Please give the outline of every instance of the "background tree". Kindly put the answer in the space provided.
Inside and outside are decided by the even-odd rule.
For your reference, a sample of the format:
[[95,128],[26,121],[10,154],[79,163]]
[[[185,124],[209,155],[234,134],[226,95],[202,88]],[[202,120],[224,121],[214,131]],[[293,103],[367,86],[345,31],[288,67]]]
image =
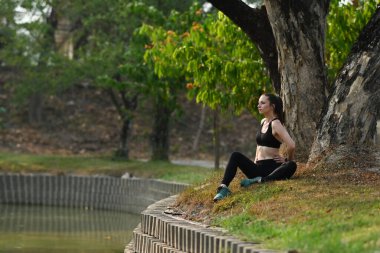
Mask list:
[[73,15],[74,22],[78,25],[75,32],[76,38],[76,60],[81,62],[82,79],[90,81],[96,87],[106,90],[110,97],[118,112],[122,122],[120,134],[120,144],[115,156],[129,158],[128,142],[130,135],[130,129],[138,103],[138,98],[144,89],[145,82],[150,82],[151,75],[145,76],[147,70],[139,61],[142,57],[142,51],[136,46],[132,40],[134,30],[144,22],[162,22],[163,18],[162,14],[157,10],[141,2],[134,1],[130,2],[120,1],[107,2],[101,1],[91,1],[79,6],[75,6],[74,11],[77,16]]
[[[145,79],[144,84],[144,92],[146,99],[149,99],[153,104],[153,124],[151,138],[152,153],[151,158],[153,160],[169,160],[169,149],[170,145],[169,141],[170,127],[170,120],[173,113],[178,107],[177,100],[178,93],[183,89],[182,82],[184,81],[180,78],[172,78],[168,77],[164,79],[159,79],[150,66],[143,64],[143,54],[145,45],[148,44],[147,37],[137,32],[135,32],[133,40],[138,42],[133,44],[142,53],[134,57],[134,61],[138,61],[147,70],[143,76]],[[192,1],[174,2],[176,1],[168,1],[164,4],[160,1],[147,1],[162,13],[162,19],[154,21],[149,24],[164,25],[169,29],[173,26],[182,26],[185,24],[176,24],[174,16],[180,15],[181,11],[188,9]],[[135,69],[134,65],[129,64],[128,70]]]
[[[177,103],[177,96],[180,91],[184,89],[184,84],[185,80],[183,76],[179,75],[166,75],[165,78],[157,78],[160,76],[156,71],[154,74],[154,83],[147,83],[148,93],[154,104],[154,122],[151,140],[152,148],[152,160],[168,160],[169,156],[169,139],[170,119],[171,115],[178,106]],[[179,18],[182,14],[175,10],[174,9],[162,24],[156,23],[156,25],[160,25],[165,27],[170,31],[177,29],[182,30],[190,24],[191,20],[186,13],[183,15],[188,17],[181,20]],[[143,29],[137,34],[148,40],[147,36],[151,31],[147,33],[142,32]],[[149,42],[146,39],[145,48],[150,48]],[[173,42],[169,37],[166,43],[169,45]]]
[[[140,96],[155,103],[154,122],[152,137],[152,159],[168,159],[169,141],[169,123],[170,115],[176,106],[175,91],[171,85],[172,81],[158,80],[157,76],[143,63],[144,39],[133,35],[135,29],[143,23],[161,24],[165,23],[165,15],[169,15],[172,9],[183,10],[187,9],[191,1],[167,1],[163,4],[160,0],[138,1],[115,1],[111,2],[97,1],[84,2],[79,0],[61,1],[31,0],[9,1],[2,6],[2,10],[15,10],[16,5],[21,4],[29,11],[38,13],[39,19],[34,21],[30,20],[22,24],[14,23],[15,40],[2,50],[3,59],[7,61],[5,66],[14,66],[23,71],[19,79],[13,79],[19,98],[31,97],[31,108],[38,108],[30,111],[31,119],[40,118],[43,96],[61,91],[74,84],[90,85],[107,91],[119,113],[122,123],[119,148],[115,154],[128,159],[128,145],[129,131]],[[20,29],[26,29],[27,33],[19,35],[15,33]],[[67,62],[62,54],[73,61]],[[15,17],[14,13],[10,13],[10,17]]]
[[1,84],[5,83],[8,78],[6,78],[12,70],[9,66],[7,66],[4,59],[6,55],[5,50],[15,40],[16,32],[15,12],[16,4],[15,2],[11,1],[0,0],[0,18],[1,16],[0,23],[0,82]]
[[204,14],[199,5],[194,5],[188,12],[181,15],[172,15],[175,24],[188,24],[184,27],[173,27],[169,29],[165,27],[150,26],[146,25],[142,27],[141,32],[149,36],[152,44],[147,45],[146,60],[154,66],[155,72],[161,78],[173,78],[186,80],[189,98],[196,97],[196,102],[201,102],[214,110],[214,126],[215,168],[219,168],[219,124],[218,126],[219,108],[225,110],[229,108],[239,114],[243,109],[247,109],[258,116],[256,105],[252,104],[252,95],[256,96],[266,90],[270,90],[270,83],[265,74],[263,65],[258,57],[258,51],[239,29],[231,25],[230,21],[224,15],[210,14]]
[[[219,106],[223,109],[230,108],[238,114],[245,108],[258,116],[256,105],[252,104],[252,96],[257,96],[265,90],[271,89],[269,80],[265,73],[265,69],[261,61],[258,57],[258,51],[240,30],[231,25],[230,21],[223,15],[203,14],[201,10],[195,8],[189,12],[194,15],[192,24],[184,31],[167,30],[163,27],[146,26],[141,29],[150,36],[152,43],[148,48],[146,54],[146,59],[154,64],[154,69],[159,77],[186,77],[189,97],[196,97],[196,102],[201,102],[213,108]],[[201,17],[195,18],[200,15],[205,15],[204,19]]]
[[120,157],[129,158],[128,141],[130,133],[130,129],[138,103],[140,97],[149,98],[154,103],[152,139],[152,159],[167,160],[169,147],[169,121],[171,113],[175,107],[175,95],[167,95],[174,93],[167,81],[161,81],[150,71],[149,66],[143,65],[144,38],[139,35],[134,35],[134,30],[143,23],[162,24],[166,22],[165,14],[171,10],[165,8],[187,8],[188,1],[177,3],[170,1],[163,5],[158,1],[115,1],[111,2],[97,1],[93,1],[78,5],[73,5],[71,19],[76,25],[75,38],[77,61],[81,61],[83,78],[92,82],[97,87],[107,90],[123,122],[120,135],[120,146],[116,154]]
[[[4,16],[3,24],[8,28],[3,30],[7,35],[7,41],[3,43],[0,53],[2,61],[2,66],[12,72],[16,73],[11,80],[7,80],[12,84],[15,91],[15,98],[21,104],[27,101],[28,107],[29,122],[33,124],[40,124],[43,119],[43,102],[45,94],[53,94],[60,90],[65,89],[68,83],[74,82],[70,73],[74,70],[74,66],[68,63],[68,61],[57,52],[54,41],[54,35],[55,23],[51,16],[51,12],[47,11],[54,6],[42,0],[38,1],[26,0],[24,1],[8,1],[0,6],[2,10],[9,14]],[[36,13],[35,17],[23,18],[28,13]],[[16,7],[23,7],[24,13],[16,11]],[[62,75],[64,71],[68,74]]]
[[[16,3],[12,1],[8,1],[2,0],[0,2],[0,13],[1,17],[0,24],[0,50],[7,46],[6,45],[10,44],[10,40],[15,37],[15,31],[14,27],[16,26],[15,17],[15,13]],[[3,62],[3,59],[1,59],[1,62]],[[0,66],[3,67],[2,63]]]

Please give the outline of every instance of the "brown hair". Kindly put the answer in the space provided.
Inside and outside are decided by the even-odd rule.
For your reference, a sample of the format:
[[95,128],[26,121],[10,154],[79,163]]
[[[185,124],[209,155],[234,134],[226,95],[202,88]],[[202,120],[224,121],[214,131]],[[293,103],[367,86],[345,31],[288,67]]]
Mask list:
[[271,105],[274,105],[274,112],[277,116],[280,121],[284,124],[285,122],[285,117],[283,109],[283,103],[282,98],[274,94],[268,93],[265,94],[262,94],[269,98],[269,100]]

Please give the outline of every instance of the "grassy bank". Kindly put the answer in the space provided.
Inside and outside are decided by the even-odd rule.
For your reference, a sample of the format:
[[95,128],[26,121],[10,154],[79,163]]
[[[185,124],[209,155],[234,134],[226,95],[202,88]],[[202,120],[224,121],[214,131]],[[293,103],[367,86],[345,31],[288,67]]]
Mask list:
[[66,156],[44,155],[19,154],[11,153],[0,153],[0,172],[35,173],[69,174],[88,175],[100,174],[119,177],[127,172],[136,177],[154,178],[187,183],[195,183],[203,180],[205,176],[211,173],[211,170],[195,166],[174,165],[168,162],[150,161],[146,162],[140,161],[134,161],[116,160],[111,157],[105,156]]
[[254,185],[246,189],[239,188],[239,179],[244,177],[240,174],[233,182],[230,187],[233,194],[224,200],[214,204],[212,200],[221,177],[221,173],[215,175],[206,181],[207,187],[189,189],[181,194],[176,206],[183,211],[185,218],[204,222],[225,228],[241,239],[260,243],[263,248],[286,250],[294,249],[298,252],[350,252],[354,253],[361,252],[376,253],[380,251],[380,175],[362,170],[348,169],[329,170],[321,168],[317,170],[303,170],[301,167],[293,179],[286,181],[281,181]]
[[121,161],[104,156],[61,156],[0,153],[0,171],[28,173],[33,172],[47,172],[55,174],[79,174],[83,175],[102,174],[113,176],[120,176],[126,172],[138,177],[146,177],[190,183],[195,183],[195,186],[182,193],[178,199],[176,205],[184,214],[185,218],[225,228],[232,234],[242,239],[259,243],[264,248],[287,250],[293,249],[297,252],[317,252],[324,253],[333,252],[352,253],[361,252],[376,253],[380,252],[380,174],[352,168],[339,168],[335,169],[327,168],[307,169],[300,164],[297,173],[291,180],[257,184],[245,189],[240,188],[239,182],[243,175],[239,173],[230,186],[233,194],[224,200],[214,204],[212,199],[222,176],[222,171],[217,172],[200,167],[176,165],[164,162]]

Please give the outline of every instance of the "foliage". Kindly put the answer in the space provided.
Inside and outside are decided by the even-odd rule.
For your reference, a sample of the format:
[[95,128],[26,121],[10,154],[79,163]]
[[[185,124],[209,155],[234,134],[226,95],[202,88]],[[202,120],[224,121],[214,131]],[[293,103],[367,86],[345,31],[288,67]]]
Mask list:
[[[144,22],[162,24],[166,21],[162,9],[175,7],[187,8],[189,1],[166,1],[164,7],[160,5],[160,0],[106,1],[96,0],[92,1],[72,0],[67,1],[25,0],[20,0],[26,9],[41,14],[41,18],[37,20],[18,25],[13,31],[17,31],[24,26],[30,28],[27,34],[17,36],[21,60],[15,61],[14,66],[24,71],[19,75],[23,78],[15,81],[18,85],[16,90],[25,98],[36,92],[42,95],[57,91],[53,87],[65,88],[76,83],[93,86],[109,91],[123,124],[120,136],[121,148],[116,153],[127,156],[128,125],[133,117],[137,102],[137,96],[142,95],[155,101],[175,106],[175,101],[172,97],[169,81],[158,80],[156,76],[143,61],[144,47],[144,38],[133,36],[133,31]],[[70,21],[68,27],[73,38],[74,54],[74,60],[68,60],[56,53],[60,45],[55,45],[54,36],[63,29],[59,24],[61,20]],[[9,50],[3,51],[9,54],[8,61],[15,60],[14,55],[16,43],[9,43]],[[34,60],[34,62],[22,65],[22,61]],[[33,40],[33,34],[37,35],[40,40]],[[34,49],[31,53],[25,51],[29,47]],[[16,0],[13,5],[8,9],[14,11]],[[14,13],[9,16],[14,18]],[[23,56],[31,55],[27,58]],[[153,7],[153,3],[157,8]]]
[[78,11],[79,15],[75,19],[80,25],[76,32],[78,57],[82,64],[82,70],[85,78],[98,87],[109,91],[112,95],[112,99],[124,124],[121,136],[122,142],[122,150],[126,150],[128,135],[126,124],[133,119],[137,103],[144,99],[152,101],[157,109],[157,104],[170,108],[169,112],[177,106],[176,102],[177,84],[176,80],[159,80],[150,67],[144,63],[143,58],[146,38],[133,32],[143,23],[148,23],[160,25],[165,23],[166,7],[171,6],[184,7],[186,2],[167,1],[165,5],[161,6],[159,1],[125,1],[120,0],[111,2],[97,1],[86,2]]
[[160,78],[178,78],[185,77],[187,81],[186,86],[190,97],[196,97],[197,102],[201,102],[215,108],[220,105],[224,109],[232,107],[237,113],[246,108],[252,112],[256,112],[256,107],[252,103],[252,99],[256,99],[264,90],[270,90],[270,83],[256,49],[243,32],[234,25],[222,13],[203,13],[202,9],[195,5],[184,15],[172,14],[169,19],[180,25],[170,27],[157,27],[145,25],[141,28],[141,32],[149,36],[151,40],[151,44],[146,45],[147,49],[145,56],[147,62],[154,65],[154,70]]
[[194,1],[192,0],[172,1],[151,0],[145,0],[145,2],[147,5],[155,7],[155,8],[160,10],[165,14],[163,15],[168,16],[173,10],[179,12],[183,12],[187,11],[189,7]]
[[[192,20],[192,24],[183,32],[183,26],[162,27],[144,25],[140,31],[149,36],[151,43],[146,45],[147,49],[145,56],[146,61],[153,64],[155,73],[162,78],[172,77],[179,78],[184,76],[187,80],[188,93],[190,97],[196,97],[198,102],[204,103],[214,108],[219,105],[223,108],[232,107],[236,112],[240,112],[243,108],[248,108],[251,112],[256,113],[255,108],[252,104],[252,100],[263,92],[271,90],[268,78],[257,50],[239,28],[221,13],[203,13],[199,7],[193,6],[186,14],[170,16],[176,24],[185,24],[184,20]],[[359,1],[357,6],[350,3],[343,4],[336,0],[331,2],[330,10],[328,18],[328,27],[326,49],[326,61],[328,68],[328,77],[331,82],[342,65],[359,33],[371,16],[376,7],[376,1]]]
[[95,80],[96,84],[103,88],[114,88],[121,91],[130,91],[134,89],[140,92],[151,94],[155,93],[155,89],[160,82],[151,70],[144,64],[143,59],[144,49],[143,45],[146,44],[146,38],[138,34],[134,33],[135,29],[145,23],[160,25],[166,23],[166,18],[164,13],[175,7],[182,9],[186,7],[189,1],[178,3],[174,1],[167,1],[165,5],[161,6],[159,1],[125,1],[120,0],[111,2],[97,1],[88,2],[75,10],[81,15],[77,17],[82,25],[79,31],[76,31],[78,42],[83,36],[89,39],[79,47],[79,56],[86,66],[84,70],[88,77]]
[[135,66],[135,72],[128,72],[128,76],[123,75],[125,71],[125,65],[128,63],[132,64],[136,63],[139,57],[139,53],[136,47],[129,47],[129,43],[133,35],[133,30],[143,22],[153,21],[162,22],[163,18],[161,13],[155,9],[140,2],[134,1],[130,2],[122,1],[107,2],[101,1],[90,1],[83,5],[80,10],[75,10],[79,13],[75,19],[82,24],[75,32],[76,39],[78,44],[77,50],[78,60],[82,62],[82,69],[84,77],[91,81],[99,87],[106,89],[111,88],[124,92],[130,91],[136,88],[140,88],[134,80],[142,81],[143,73],[147,72],[139,65]]
[[0,107],[0,129],[4,127],[4,119],[3,121],[4,116],[7,111],[6,108],[2,107],[1,105]]
[[[15,4],[13,1],[1,0],[0,1],[0,15],[2,18],[2,22],[0,22],[0,50],[2,50],[5,46],[11,42],[15,35],[15,31],[11,28],[15,25]],[[1,57],[0,59],[1,63],[3,61],[3,57]]]
[[[138,93],[145,99],[157,100],[161,103],[167,103],[169,107],[176,107],[175,100],[178,85],[178,81],[170,78],[159,80],[152,70],[150,66],[145,64],[143,59],[144,51],[144,45],[148,43],[147,38],[138,33],[134,32],[136,28],[145,23],[161,25],[166,23],[166,18],[164,14],[167,10],[154,1],[118,1],[109,3],[101,9],[105,11],[100,15],[93,15],[99,12],[99,6],[91,8],[84,6],[81,12],[87,12],[87,15],[81,17],[81,23],[83,23],[82,33],[90,38],[87,43],[79,48],[84,72],[89,79],[95,81],[96,86],[106,89],[116,89],[128,97]],[[175,1],[168,1],[165,6],[172,6],[173,4],[178,7],[183,8],[186,3],[175,3]],[[158,5],[156,9],[154,6],[148,4]],[[82,37],[78,33],[77,38]]]
[[327,18],[328,29],[326,36],[326,63],[328,66],[328,79],[330,84],[334,80],[336,75],[346,59],[350,51],[360,32],[367,23],[376,9],[376,5],[380,3],[378,0],[357,1],[357,5],[350,3],[342,3],[338,0],[333,0],[330,4],[329,14]]
[[[3,65],[15,67],[18,72],[18,78],[12,83],[17,85],[18,96],[21,100],[36,92],[47,93],[53,93],[79,82],[89,82],[106,89],[111,88],[125,92],[126,90],[139,92],[148,90],[140,84],[150,83],[152,85],[158,80],[149,69],[143,63],[143,43],[137,39],[132,39],[134,30],[144,22],[158,24],[163,24],[165,19],[162,9],[167,12],[172,8],[184,9],[188,7],[190,1],[181,2],[169,1],[164,6],[160,6],[160,1],[153,0],[141,1],[91,1],[71,0],[64,3],[60,1],[31,0],[9,1],[1,0],[1,9],[2,17],[7,17],[7,29],[1,29],[0,40],[0,54]],[[54,34],[59,16],[70,20],[74,37],[75,58],[72,62],[57,54],[54,42]],[[15,9],[18,4],[30,13],[36,13],[39,18],[17,23]],[[140,42],[140,48],[136,44]]]
[[[34,93],[47,94],[53,94],[66,88],[76,81],[76,65],[72,63],[67,59],[56,52],[54,44],[53,25],[49,20],[50,16],[48,1],[38,1],[26,0],[24,1],[4,1],[7,3],[2,3],[0,9],[6,19],[2,23],[4,36],[0,36],[0,56],[2,65],[14,73],[14,77],[9,82],[15,92],[14,97],[17,102],[22,102]],[[15,8],[20,4],[26,13],[35,13],[37,17],[24,19],[24,14],[17,13]]]

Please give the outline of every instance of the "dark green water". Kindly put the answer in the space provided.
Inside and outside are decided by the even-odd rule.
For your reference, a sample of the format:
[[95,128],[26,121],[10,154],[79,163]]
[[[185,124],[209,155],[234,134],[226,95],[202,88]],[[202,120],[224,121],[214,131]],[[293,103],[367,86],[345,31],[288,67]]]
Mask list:
[[82,209],[38,206],[0,205],[0,253],[106,253],[123,252],[125,246],[129,243],[132,238],[132,231],[140,221],[140,215],[119,212]]

